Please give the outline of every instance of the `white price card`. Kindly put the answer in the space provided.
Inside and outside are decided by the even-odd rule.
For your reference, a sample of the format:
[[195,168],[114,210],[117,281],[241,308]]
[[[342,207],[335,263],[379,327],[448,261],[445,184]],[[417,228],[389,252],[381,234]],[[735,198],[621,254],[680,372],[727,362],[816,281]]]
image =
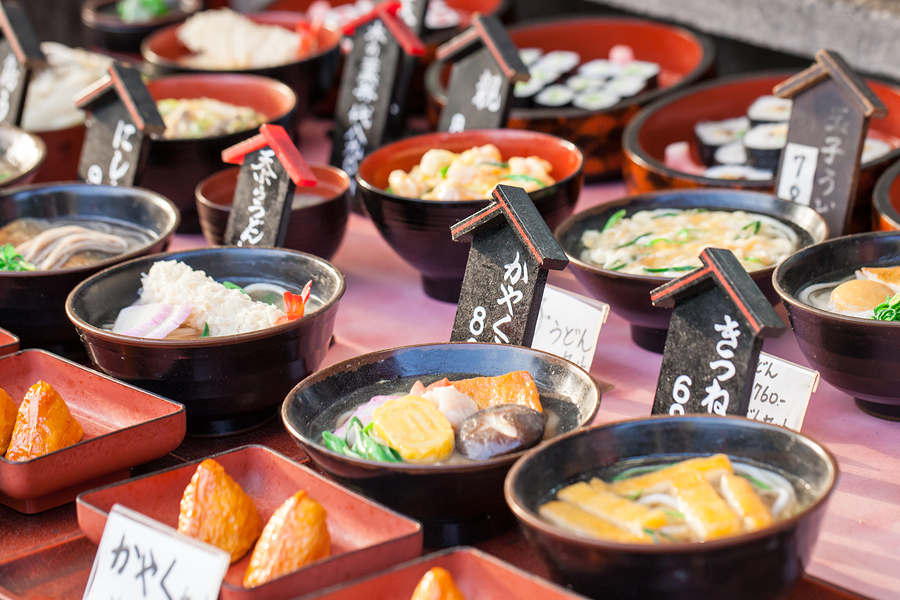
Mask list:
[[218,596],[222,581],[231,562],[228,552],[179,533],[175,530],[126,507],[116,504],[109,513],[92,569],[83,600],[126,600],[138,599],[161,600],[215,600]]
[[784,152],[777,192],[779,198],[807,206],[810,205],[819,152],[818,148],[795,143],[787,143]]
[[783,426],[796,431],[800,431],[811,394],[816,390],[819,379],[819,372],[761,352],[759,358],[748,410],[747,417],[756,420]]
[[532,348],[542,350],[572,361],[588,371],[591,367],[600,331],[609,314],[609,305],[548,285],[545,288],[532,344]]

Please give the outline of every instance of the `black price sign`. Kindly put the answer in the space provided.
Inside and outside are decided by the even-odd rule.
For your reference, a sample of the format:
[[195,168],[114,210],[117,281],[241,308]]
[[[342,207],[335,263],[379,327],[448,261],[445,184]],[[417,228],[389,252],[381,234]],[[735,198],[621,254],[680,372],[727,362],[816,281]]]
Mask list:
[[146,156],[145,137],[151,134],[162,134],[166,128],[157,110],[155,101],[142,81],[140,72],[135,69],[116,63],[109,67],[109,74],[83,93],[76,101],[77,105],[88,112],[86,123],[87,132],[78,167],[79,178],[87,183],[129,187],[133,185],[137,172]]
[[447,92],[447,103],[442,110],[438,126],[438,131],[459,132],[466,130],[505,127],[509,113],[509,97],[513,82],[528,80],[528,70],[519,57],[517,48],[497,18],[475,15],[472,28],[439,47],[437,58],[453,61]]
[[674,307],[666,342],[652,413],[678,415],[692,413],[746,416],[763,338],[780,335],[786,327],[752,279],[730,251],[710,248],[703,251],[701,258],[704,266],[653,290],[650,298],[655,306]]
[[16,126],[20,125],[24,108],[24,103],[32,71],[40,70],[47,66],[46,58],[40,48],[40,43],[26,15],[19,5],[15,3],[0,2],[0,28],[4,37],[0,42],[0,122]]
[[353,50],[345,61],[336,110],[332,152],[330,163],[341,168],[352,178],[357,173],[359,163],[368,152],[381,146],[384,140],[392,103],[401,97],[405,100],[409,82],[397,77],[402,51],[411,56],[424,54],[424,44],[396,15],[401,3],[397,1],[382,4],[366,15],[347,25],[344,31],[355,32]]
[[451,233],[455,241],[471,241],[471,247],[452,333],[450,341],[488,342],[530,346],[533,338],[549,269],[563,270],[569,260],[523,188],[499,185],[493,190],[493,199],[489,206],[452,226]]
[[827,221],[832,237],[847,233],[858,180],[860,160],[870,117],[886,116],[886,109],[879,99],[837,53],[821,50],[816,55],[816,64],[775,87],[775,94],[793,100],[786,145],[779,167],[776,193],[780,198],[810,206]]
[[242,165],[239,175],[223,241],[224,245],[249,246],[282,246],[286,235],[295,185],[313,186],[317,183],[316,178],[283,128],[276,125],[261,125],[259,134],[224,151],[222,155],[225,162]]

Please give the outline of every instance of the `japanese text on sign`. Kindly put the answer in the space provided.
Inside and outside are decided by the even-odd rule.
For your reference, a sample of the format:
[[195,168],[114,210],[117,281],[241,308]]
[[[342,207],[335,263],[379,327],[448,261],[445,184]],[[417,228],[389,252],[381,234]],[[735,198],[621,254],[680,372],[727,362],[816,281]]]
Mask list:
[[547,285],[544,291],[539,315],[532,344],[533,348],[546,351],[571,361],[589,371],[593,360],[601,327],[606,320],[609,312],[609,305]]
[[5,121],[10,115],[11,101],[11,96],[18,87],[21,75],[18,61],[14,53],[10,52],[3,61],[0,71],[0,121]]
[[781,175],[777,192],[778,197],[807,206],[810,206],[819,152],[817,148],[791,142],[786,145]]
[[[706,395],[701,401],[701,406],[706,408],[710,414],[726,415],[730,399],[728,390],[722,388],[720,382],[729,381],[737,372],[731,359],[736,355],[734,351],[738,346],[737,338],[741,335],[738,322],[732,319],[729,315],[724,314],[724,324],[714,323],[714,329],[720,333],[721,338],[716,345],[716,351],[720,360],[709,361],[709,367],[713,372],[712,383],[705,388]],[[690,398],[690,386],[694,383],[688,375],[681,375],[674,380],[672,397],[676,401],[669,407],[669,414],[676,415],[685,415],[684,406]],[[722,368],[725,372],[717,372]]]
[[358,171],[358,166],[365,154],[368,143],[368,133],[372,126],[374,104],[378,99],[378,88],[380,80],[382,63],[381,59],[382,47],[388,43],[388,32],[380,19],[375,19],[363,35],[364,45],[364,55],[361,60],[352,93],[355,100],[348,113],[349,126],[344,135],[344,147],[342,153],[342,170],[353,175]]
[[[112,147],[114,151],[109,167],[109,185],[117,186],[119,181],[127,174],[131,164],[127,160],[123,160],[123,151],[130,153],[134,150],[133,143],[128,139],[138,131],[134,125],[119,118],[112,142]],[[97,164],[93,164],[88,169],[86,181],[90,184],[100,185],[103,181],[103,169]]]
[[230,555],[222,550],[178,533],[173,529],[117,504],[109,513],[84,596],[84,600],[146,599],[151,600],[216,600],[221,584],[230,563]]
[[799,431],[803,421],[810,397],[817,387],[819,376],[818,372],[764,353],[760,353],[747,414],[748,418],[782,426]]
[[[512,321],[514,312],[513,305],[517,304],[523,299],[523,292],[515,287],[520,281],[527,285],[529,276],[526,264],[520,262],[520,253],[516,251],[515,258],[511,263],[504,265],[504,273],[503,280],[500,284],[499,296],[496,300],[497,305],[501,306],[506,305],[507,313],[491,325],[494,335],[493,339],[494,343],[509,343],[509,338],[503,330],[501,326]],[[469,330],[473,336],[466,341],[473,342],[477,341],[475,336],[479,336],[484,330],[487,312],[483,306],[476,306],[469,324]]]
[[277,180],[277,176],[272,167],[275,157],[275,151],[269,148],[262,148],[259,153],[259,161],[251,165],[253,178],[256,183],[252,191],[252,203],[247,207],[250,214],[248,224],[241,234],[237,244],[239,246],[258,244],[264,235],[264,219],[266,215],[265,204],[268,188],[270,188],[273,180]]

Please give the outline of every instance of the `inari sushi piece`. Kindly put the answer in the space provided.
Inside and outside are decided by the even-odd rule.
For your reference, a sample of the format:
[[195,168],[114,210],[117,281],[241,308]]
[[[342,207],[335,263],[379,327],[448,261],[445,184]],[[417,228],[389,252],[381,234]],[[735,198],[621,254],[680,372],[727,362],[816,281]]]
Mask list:
[[51,385],[43,381],[39,381],[29,389],[19,408],[8,449],[5,458],[11,461],[24,461],[56,451],[79,442],[83,435],[83,428],[71,414],[65,402]]
[[4,390],[0,389],[0,455],[5,455],[10,442],[17,418],[18,408],[15,403]]
[[451,573],[442,567],[432,567],[422,578],[417,585],[410,600],[466,600],[466,599],[456,585]]

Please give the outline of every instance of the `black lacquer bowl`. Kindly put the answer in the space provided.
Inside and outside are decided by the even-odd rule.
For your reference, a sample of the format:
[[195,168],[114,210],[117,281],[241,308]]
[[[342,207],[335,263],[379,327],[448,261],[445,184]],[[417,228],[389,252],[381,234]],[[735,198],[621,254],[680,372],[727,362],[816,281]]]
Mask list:
[[73,288],[86,278],[107,267],[136,257],[163,251],[167,246],[179,223],[179,213],[175,206],[165,198],[153,192],[137,188],[98,186],[70,183],[36,185],[14,188],[0,193],[0,227],[18,218],[96,218],[136,225],[152,233],[154,238],[150,243],[129,253],[83,267],[62,270],[31,272],[0,272],[0,326],[20,336],[22,348],[40,347],[61,354],[76,357],[84,352],[77,333],[66,316],[65,307],[66,298]]
[[[826,503],[837,481],[838,463],[824,447],[795,431],[738,417],[682,416],[661,416],[614,423],[569,434],[528,452],[511,469],[505,481],[505,497],[531,542],[550,569],[555,581],[596,599],[638,598],[645,600],[773,600],[785,597],[807,565],[825,513]],[[804,509],[798,514],[757,532],[700,543],[641,545],[603,541],[574,534],[541,520],[536,510],[553,496],[559,488],[587,477],[624,459],[662,456],[666,461],[724,452],[733,460],[754,464],[800,478],[806,485],[794,484]]]
[[879,321],[842,315],[812,307],[799,301],[797,296],[810,284],[839,280],[852,276],[855,270],[862,267],[883,267],[900,265],[900,232],[879,232],[853,235],[834,239],[807,248],[789,257],[776,269],[773,277],[775,289],[784,303],[800,349],[813,368],[819,371],[822,379],[853,397],[860,408],[871,415],[900,421],[900,371],[897,367],[900,350],[900,323]]
[[457,302],[466,268],[470,244],[453,242],[450,232],[451,226],[487,206],[489,200],[424,200],[404,197],[387,192],[389,175],[394,169],[411,170],[428,150],[439,148],[459,153],[475,146],[495,144],[505,159],[514,156],[526,157],[537,155],[553,164],[552,176],[556,183],[528,194],[551,230],[572,213],[582,188],[584,157],[576,146],[560,138],[542,133],[504,129],[466,131],[459,133],[431,133],[402,140],[385,146],[366,156],[360,164],[356,178],[358,183],[357,193],[365,209],[384,238],[395,252],[422,274],[424,292],[430,297],[449,302]]
[[[345,288],[343,275],[327,261],[308,254],[282,249],[221,247],[162,254],[130,261],[104,271],[86,280],[72,291],[66,303],[67,314],[78,330],[95,365],[111,376],[185,404],[188,434],[216,435],[236,432],[256,426],[275,415],[286,394],[300,381],[318,368],[328,349],[338,305]],[[266,282],[280,285],[297,294],[308,281],[313,280],[312,293],[304,316],[300,319],[254,332],[189,341],[156,340],[120,335],[101,327],[114,321],[119,310],[137,301],[142,275],[158,260],[179,260],[219,281],[230,281],[242,287],[254,282]]]
[[139,53],[141,42],[152,32],[162,27],[180,22],[199,11],[203,5],[202,0],[179,0],[171,4],[170,12],[164,16],[136,22],[126,22],[118,15],[117,8],[118,0],[86,0],[81,9],[81,18],[89,46],[96,47],[110,52]]
[[[587,262],[580,259],[584,247],[581,240],[584,231],[594,229],[601,230],[614,213],[624,208],[627,217],[639,211],[661,208],[705,208],[711,210],[733,211],[740,210],[768,215],[787,224],[798,234],[801,248],[827,238],[827,225],[817,213],[808,207],[781,200],[772,195],[749,191],[708,189],[710,190],[678,190],[646,193],[599,205],[573,215],[556,229],[554,234],[569,257],[569,264],[576,277],[593,297],[610,304],[611,311],[630,322],[632,340],[641,348],[661,353],[664,347],[672,310],[654,307],[650,300],[650,291],[672,279],[668,277],[619,273]],[[753,279],[771,302],[777,303],[779,297],[772,288],[771,277],[774,267],[751,272]]]
[[421,521],[425,526],[425,546],[449,546],[487,539],[511,527],[514,522],[503,500],[503,477],[521,452],[488,460],[441,464],[385,463],[353,458],[329,450],[322,444],[322,432],[334,430],[341,415],[379,394],[406,394],[417,379],[427,384],[447,376],[452,380],[475,376],[494,376],[517,370],[528,370],[536,381],[544,406],[559,414],[561,433],[579,427],[590,421],[599,407],[600,393],[596,383],[588,373],[573,363],[546,353],[528,348],[496,344],[448,343],[404,347],[376,352],[343,361],[310,376],[293,389],[284,401],[282,417],[288,431],[309,455],[319,468],[331,477],[373,499]]

